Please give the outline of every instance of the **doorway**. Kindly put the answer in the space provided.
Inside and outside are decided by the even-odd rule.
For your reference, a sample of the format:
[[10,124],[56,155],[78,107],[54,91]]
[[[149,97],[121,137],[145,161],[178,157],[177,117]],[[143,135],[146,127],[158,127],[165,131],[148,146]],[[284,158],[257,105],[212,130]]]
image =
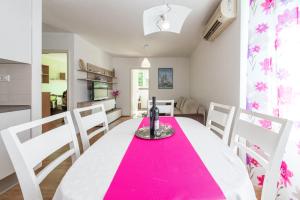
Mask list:
[[42,116],[45,117],[57,114],[68,110],[68,79],[67,81],[68,73],[68,53],[56,52],[50,52],[52,53],[47,52],[42,54]]
[[131,116],[134,118],[138,118],[147,115],[147,107],[149,96],[149,70],[147,69],[132,69],[131,74]]

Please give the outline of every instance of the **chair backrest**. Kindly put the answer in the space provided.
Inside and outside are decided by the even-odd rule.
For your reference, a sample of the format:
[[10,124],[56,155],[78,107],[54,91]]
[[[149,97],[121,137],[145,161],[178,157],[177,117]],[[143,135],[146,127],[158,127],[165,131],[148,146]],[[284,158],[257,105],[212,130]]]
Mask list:
[[222,140],[228,145],[230,132],[233,119],[235,110],[235,107],[233,106],[224,105],[212,102],[211,101],[210,106],[207,118],[206,127],[207,127],[221,136]]
[[[280,174],[280,168],[285,149],[292,125],[290,121],[283,119],[273,117],[266,115],[240,109],[237,113],[231,142],[230,146],[234,152],[239,154],[246,164],[246,160],[247,154],[258,161],[258,162],[266,171],[262,192],[262,200],[276,199],[277,182],[278,182]],[[251,145],[256,145],[263,153],[256,151],[251,148]],[[268,127],[263,127],[257,122],[268,122]],[[277,130],[274,130],[276,126]]]
[[[174,116],[174,100],[156,100],[156,105],[159,110],[159,113],[162,114],[166,114],[172,116]],[[149,116],[149,112],[152,106],[152,100],[149,100],[148,103],[148,114]]]
[[[42,200],[42,194],[39,185],[49,173],[57,167],[61,163],[69,157],[72,156],[73,163],[80,155],[78,143],[75,130],[70,112],[66,112],[60,114],[41,119],[27,123],[8,128],[8,129],[1,131],[1,133],[3,140],[16,172],[24,198],[26,200]],[[64,124],[40,135],[30,139],[22,143],[18,136],[27,131],[41,126],[41,125],[49,123],[60,119],[64,119]],[[40,165],[43,160],[56,151],[65,146],[65,145],[69,145],[70,149],[65,152],[50,163],[38,173],[36,175],[34,169]]]
[[[98,134],[104,131],[106,132],[109,130],[108,126],[108,122],[105,109],[103,104],[97,104],[99,105],[94,105],[92,106],[75,109],[73,110],[77,124],[79,129],[82,142],[83,148],[84,151],[88,149],[90,146],[90,139],[97,135]],[[87,113],[85,112],[90,112],[92,113],[86,116],[82,116],[82,113]],[[92,132],[88,134],[88,131],[93,128]],[[98,128],[96,127],[99,126]]]

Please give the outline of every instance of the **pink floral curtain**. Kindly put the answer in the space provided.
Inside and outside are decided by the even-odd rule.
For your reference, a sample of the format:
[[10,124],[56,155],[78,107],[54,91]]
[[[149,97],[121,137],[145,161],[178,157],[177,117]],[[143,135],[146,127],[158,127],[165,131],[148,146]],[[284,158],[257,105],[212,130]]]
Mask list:
[[[247,109],[250,110],[288,119],[294,121],[294,126],[290,137],[288,143],[285,156],[281,166],[281,177],[278,181],[277,192],[277,199],[300,199],[300,31],[299,0],[250,0],[249,25],[247,87]],[[264,172],[257,161],[251,157],[247,157],[248,168],[251,179],[255,185],[262,186],[264,179]],[[258,122],[265,128],[272,129],[272,123],[266,120],[262,120]]]

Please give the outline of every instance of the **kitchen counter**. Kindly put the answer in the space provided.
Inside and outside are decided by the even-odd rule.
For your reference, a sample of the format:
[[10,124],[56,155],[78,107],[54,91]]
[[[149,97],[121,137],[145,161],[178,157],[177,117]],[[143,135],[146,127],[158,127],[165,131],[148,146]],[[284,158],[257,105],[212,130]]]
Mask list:
[[31,109],[31,106],[29,105],[0,105],[0,113],[3,113],[17,111]]

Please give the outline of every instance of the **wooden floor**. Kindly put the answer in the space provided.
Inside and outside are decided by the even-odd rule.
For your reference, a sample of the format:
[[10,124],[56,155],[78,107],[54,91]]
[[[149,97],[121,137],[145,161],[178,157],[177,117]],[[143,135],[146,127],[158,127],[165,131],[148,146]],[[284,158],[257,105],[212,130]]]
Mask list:
[[[60,165],[51,173],[49,175],[40,185],[44,200],[48,200],[52,199],[57,187],[59,184],[62,178],[71,165],[72,164],[71,159],[68,159],[65,161]],[[16,185],[11,189],[4,193],[4,194],[0,195],[0,200],[21,200],[23,199],[21,191],[19,185]],[[59,150],[43,161],[43,165],[46,165],[67,149],[67,147]],[[131,118],[129,117],[123,117],[109,125],[110,130],[111,129],[121,123]],[[103,135],[99,136],[94,138],[93,139],[92,143],[96,141]],[[80,140],[78,144],[81,144]]]

